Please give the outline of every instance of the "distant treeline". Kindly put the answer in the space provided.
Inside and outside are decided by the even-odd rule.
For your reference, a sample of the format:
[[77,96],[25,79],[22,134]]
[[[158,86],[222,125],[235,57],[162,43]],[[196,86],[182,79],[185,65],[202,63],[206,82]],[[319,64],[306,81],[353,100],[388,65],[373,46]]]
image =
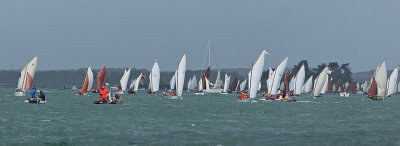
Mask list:
[[[82,69],[66,70],[57,70],[37,71],[34,80],[34,84],[41,88],[63,88],[65,87],[70,88],[74,86],[81,88],[86,74],[87,68],[80,68]],[[349,63],[341,64],[340,65],[336,62],[332,62],[327,64],[323,64],[319,65],[315,68],[309,68],[307,60],[302,60],[296,65],[290,68],[291,76],[295,75],[303,63],[305,64],[306,79],[313,75],[315,79],[325,66],[329,66],[333,70],[332,75],[334,83],[338,80],[341,80],[343,84],[346,81],[350,82],[353,81],[351,69]],[[20,74],[20,70],[0,70],[0,86],[4,88],[15,88]],[[109,78],[109,83],[114,86],[119,86],[119,81],[123,74],[124,70],[123,68],[107,68],[106,72]],[[240,69],[221,69],[221,79],[224,80],[225,72],[232,76],[232,80],[235,77],[242,81],[247,77],[248,69],[238,68]],[[161,72],[160,89],[168,89],[170,80],[174,73],[175,72],[170,71],[168,72]],[[149,70],[132,68],[128,84],[139,76],[139,74],[143,72],[149,75]],[[189,79],[196,75],[196,78],[199,79],[202,72],[201,70],[186,70],[185,87]],[[265,69],[261,80],[262,84],[262,90],[266,90],[266,81],[268,77],[268,69]],[[212,69],[210,73],[210,81],[215,82],[217,74],[217,70]],[[141,88],[147,88],[149,80],[147,76],[141,83]],[[95,79],[99,70],[97,69],[93,69]],[[96,78],[92,88],[96,88]]]

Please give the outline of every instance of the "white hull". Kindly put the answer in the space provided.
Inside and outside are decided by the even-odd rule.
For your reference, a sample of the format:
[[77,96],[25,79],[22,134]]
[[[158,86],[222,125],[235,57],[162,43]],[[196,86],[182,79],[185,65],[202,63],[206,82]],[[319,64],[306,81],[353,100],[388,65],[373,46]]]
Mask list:
[[14,96],[25,96],[26,95],[25,92],[16,92],[15,91]]
[[349,97],[350,94],[345,92],[341,92],[340,95],[342,97]]
[[195,95],[204,95],[204,92],[197,92],[195,93],[193,94]]
[[222,89],[209,89],[202,91],[207,94],[218,94],[222,93]]

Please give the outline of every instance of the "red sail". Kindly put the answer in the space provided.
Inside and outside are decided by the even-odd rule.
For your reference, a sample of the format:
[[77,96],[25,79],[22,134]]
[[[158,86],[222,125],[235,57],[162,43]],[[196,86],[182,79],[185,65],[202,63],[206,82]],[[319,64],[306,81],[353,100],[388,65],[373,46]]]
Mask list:
[[341,82],[338,80],[336,84],[335,91],[333,92],[338,92]]
[[377,88],[377,84],[375,80],[375,77],[373,77],[372,81],[368,94],[368,96],[373,97],[371,96],[376,96],[378,91]]
[[348,91],[353,92],[356,90],[356,83],[355,82],[351,82],[348,88]]
[[290,89],[289,87],[290,77],[290,70],[288,69],[286,73],[284,83],[286,92],[287,91],[291,90]]
[[81,92],[84,93],[86,93],[88,88],[89,79],[87,73],[85,79]]
[[25,90],[29,90],[32,86],[32,80],[33,80],[31,76],[27,71],[26,73],[26,77],[25,86]]
[[101,89],[101,88],[104,83],[103,83],[105,79],[106,69],[104,64],[103,66],[99,73],[97,77],[97,89]]
[[202,87],[205,91],[206,87],[206,82],[205,78],[209,79],[210,70],[210,66],[208,66],[208,67],[204,73],[203,72],[202,79],[202,86],[204,87]]
[[333,82],[331,77],[328,81],[328,88],[327,93],[331,93],[332,92]]
[[238,81],[238,79],[236,76],[230,85],[230,88],[228,88],[232,91],[236,90],[236,86]]

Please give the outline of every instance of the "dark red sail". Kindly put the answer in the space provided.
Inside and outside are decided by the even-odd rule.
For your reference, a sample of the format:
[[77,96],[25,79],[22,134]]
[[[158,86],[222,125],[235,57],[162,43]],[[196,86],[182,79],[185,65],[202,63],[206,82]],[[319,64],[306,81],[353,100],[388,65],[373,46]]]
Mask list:
[[236,76],[230,85],[230,88],[228,88],[232,91],[235,91],[236,90],[236,86],[238,81],[238,79]]
[[289,87],[290,77],[290,70],[288,69],[285,75],[284,82],[286,92],[287,91],[291,90],[290,89]]
[[210,70],[210,66],[208,66],[208,67],[204,73],[203,72],[202,79],[202,85],[204,87],[202,87],[204,91],[206,88],[206,79],[205,81],[206,78],[209,79]]
[[376,96],[378,91],[377,86],[377,84],[375,80],[375,77],[373,77],[372,81],[368,94],[368,96],[373,97],[371,96]]
[[106,69],[104,64],[103,66],[99,73],[97,77],[97,89],[101,89],[101,88],[104,83],[103,83],[105,79]]
[[328,88],[327,93],[331,93],[332,91],[333,85],[333,81],[331,77],[328,81]]

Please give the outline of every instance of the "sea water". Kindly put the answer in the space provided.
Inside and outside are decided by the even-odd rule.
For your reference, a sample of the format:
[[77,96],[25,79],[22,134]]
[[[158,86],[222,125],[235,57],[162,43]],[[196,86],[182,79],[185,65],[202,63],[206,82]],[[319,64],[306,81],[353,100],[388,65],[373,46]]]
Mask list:
[[197,96],[190,92],[185,92],[182,99],[167,99],[162,97],[160,92],[149,96],[144,90],[134,94],[123,95],[125,103],[113,105],[109,104],[105,105],[92,104],[98,98],[98,94],[90,93],[86,96],[76,96],[77,91],[69,90],[45,90],[46,98],[49,104],[34,104],[24,103],[25,97],[14,97],[12,89],[0,89],[0,145],[400,145],[400,96],[396,95],[383,101],[370,101],[363,95],[352,94],[348,97],[341,97],[337,94],[328,94],[320,98],[315,99],[308,95],[301,95],[298,102],[260,101],[258,96],[254,102],[243,102],[236,100],[238,94]]

